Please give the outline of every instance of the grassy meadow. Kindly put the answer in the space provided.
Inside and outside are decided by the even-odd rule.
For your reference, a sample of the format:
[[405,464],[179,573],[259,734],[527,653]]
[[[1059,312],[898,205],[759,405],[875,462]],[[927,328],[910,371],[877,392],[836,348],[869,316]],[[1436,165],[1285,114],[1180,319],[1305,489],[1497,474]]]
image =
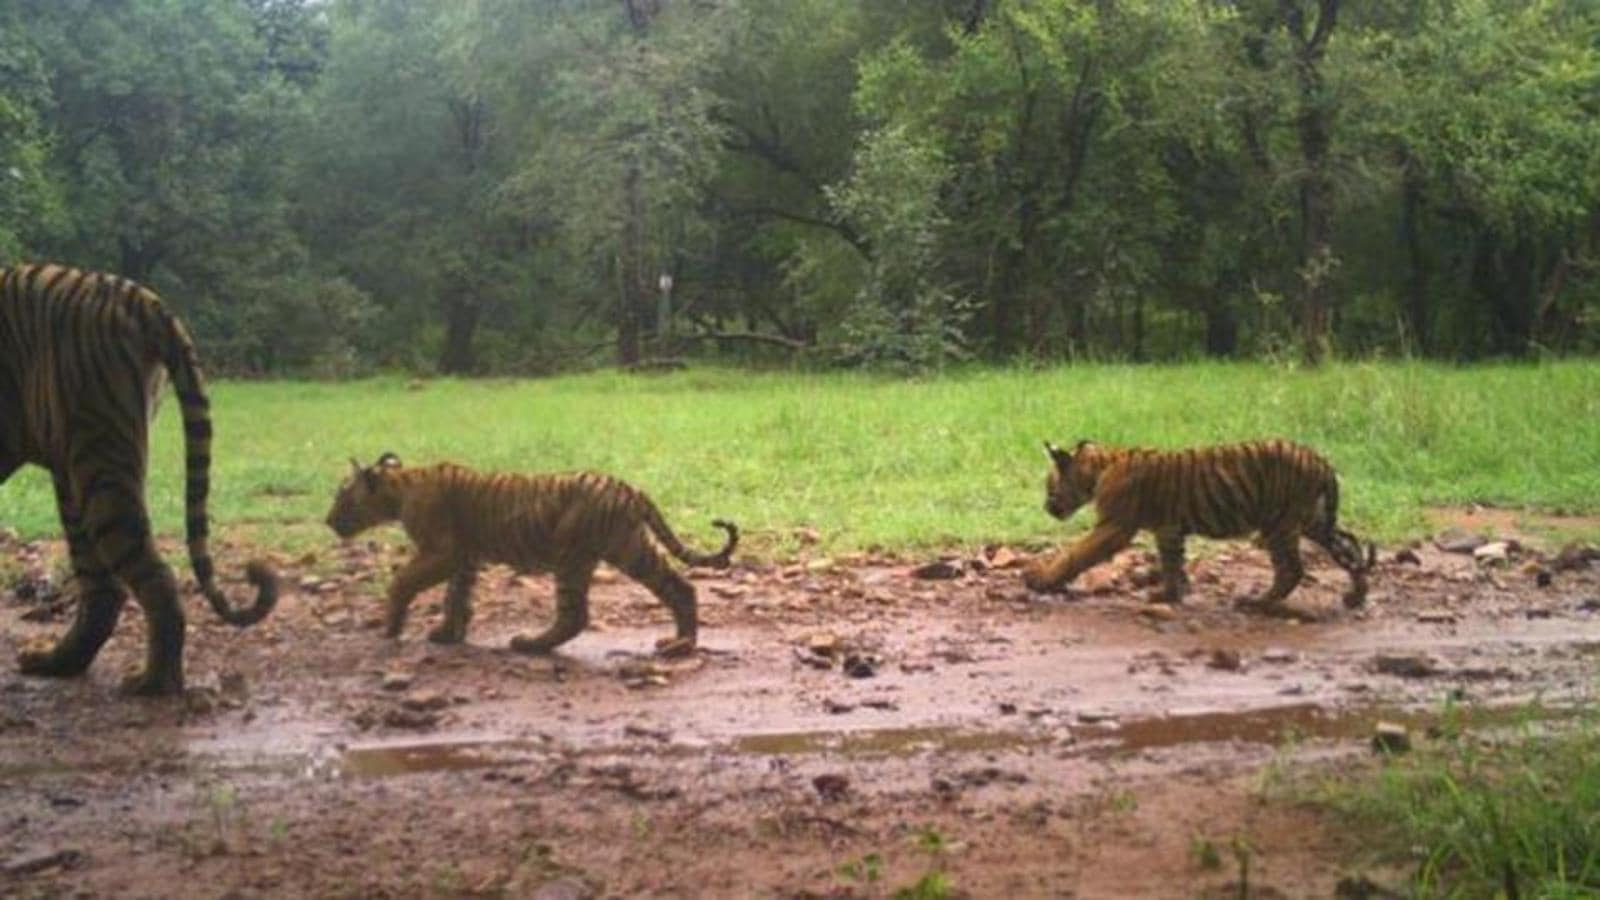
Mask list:
[[[416,464],[446,458],[482,467],[535,471],[595,468],[617,473],[652,493],[683,536],[702,545],[715,539],[708,519],[726,515],[742,525],[751,552],[778,555],[795,550],[794,531],[807,526],[821,534],[823,553],[878,546],[901,550],[1059,540],[1064,530],[1042,513],[1043,439],[1065,443],[1082,438],[1168,447],[1269,436],[1291,437],[1320,448],[1341,471],[1343,518],[1362,533],[1387,542],[1428,531],[1427,506],[1478,503],[1543,512],[1600,512],[1600,364],[1581,361],[1463,368],[1421,363],[1339,364],[1313,372],[1255,364],[976,369],[914,381],[853,374],[795,374],[706,369],[663,375],[586,374],[542,380],[424,381],[388,378],[349,382],[219,382],[211,386],[216,428],[211,512],[222,533],[294,547],[328,539],[319,523],[352,455],[368,462],[387,449]],[[169,535],[181,532],[182,449],[175,403],[169,395],[156,425],[150,493],[157,529]],[[0,487],[0,522],[33,537],[59,534],[47,477],[31,468]]]

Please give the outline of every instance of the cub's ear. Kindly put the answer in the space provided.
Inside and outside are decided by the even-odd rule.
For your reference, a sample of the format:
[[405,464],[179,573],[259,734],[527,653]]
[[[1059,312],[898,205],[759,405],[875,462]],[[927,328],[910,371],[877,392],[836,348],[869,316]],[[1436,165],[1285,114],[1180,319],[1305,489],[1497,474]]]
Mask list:
[[354,473],[358,474],[362,471],[362,467],[358,460],[352,457],[349,460]]
[[1074,453],[1080,452],[1084,450],[1095,446],[1095,441],[1088,439],[1082,439],[1075,445]]
[[1072,460],[1072,454],[1063,450],[1049,441],[1045,441],[1044,445],[1048,455],[1054,464],[1062,468],[1069,466]]
[[375,465],[378,468],[398,468],[402,466],[400,458],[394,453],[390,451],[386,451],[380,457]]

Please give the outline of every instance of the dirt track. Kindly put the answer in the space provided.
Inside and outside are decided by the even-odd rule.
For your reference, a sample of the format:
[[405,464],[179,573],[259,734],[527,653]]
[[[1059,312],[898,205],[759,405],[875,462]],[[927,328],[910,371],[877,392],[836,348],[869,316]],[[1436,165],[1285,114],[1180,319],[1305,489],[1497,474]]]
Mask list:
[[[1496,568],[1426,546],[1407,563],[1384,553],[1367,611],[1342,611],[1343,574],[1312,556],[1313,579],[1291,598],[1313,621],[1269,619],[1234,611],[1231,598],[1259,590],[1270,577],[1261,552],[1236,545],[1190,567],[1196,592],[1176,611],[1142,602],[1150,557],[1132,551],[1064,597],[1027,594],[1014,571],[958,562],[956,578],[918,579],[910,562],[865,558],[696,574],[704,618],[701,653],[666,663],[642,655],[669,627],[665,611],[630,582],[599,583],[594,598],[596,625],[553,658],[519,657],[503,649],[510,635],[541,626],[552,610],[549,580],[494,572],[482,580],[468,646],[440,647],[423,639],[436,618],[436,592],[419,602],[402,644],[378,636],[379,592],[395,552],[363,545],[285,566],[300,586],[265,624],[241,632],[218,624],[193,602],[185,701],[124,700],[115,685],[143,654],[142,620],[131,610],[87,680],[61,684],[0,674],[0,893],[24,896],[706,896],[883,896],[937,875],[966,896],[1190,896],[1219,889],[1234,876],[1227,845],[1236,833],[1255,846],[1251,883],[1293,896],[1330,896],[1339,878],[1366,871],[1349,838],[1311,810],[1258,799],[1282,761],[1302,766],[1370,766],[1367,739],[1379,718],[1419,725],[1449,695],[1492,710],[1535,698],[1556,709],[1592,702],[1600,653],[1600,569],[1588,562],[1540,587],[1519,558]],[[0,656],[64,629],[37,600],[0,594]],[[1224,848],[1222,869],[1202,868],[1192,852],[1197,836]],[[5,549],[41,571],[58,547]]]

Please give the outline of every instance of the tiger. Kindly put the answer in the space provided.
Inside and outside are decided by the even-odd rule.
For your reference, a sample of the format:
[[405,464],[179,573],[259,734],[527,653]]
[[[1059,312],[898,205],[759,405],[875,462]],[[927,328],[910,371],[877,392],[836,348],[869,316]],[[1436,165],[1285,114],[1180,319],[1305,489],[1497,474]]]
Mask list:
[[27,264],[0,269],[0,484],[25,463],[50,471],[78,598],[74,622],[49,651],[25,651],[19,658],[19,670],[31,676],[70,677],[84,674],[114,630],[130,588],[147,621],[147,656],[143,671],[124,686],[138,695],[168,695],[182,693],[185,622],[175,576],[158,554],[144,497],[149,428],[168,375],[179,400],[186,452],[186,535],[190,559],[200,591],[223,621],[243,627],[260,621],[276,606],[278,577],[264,562],[250,562],[246,575],[258,592],[252,606],[234,609],[215,582],[215,568],[208,550],[207,500],[212,429],[209,404],[195,347],[186,329],[151,290],[123,277],[52,264]]
[[1286,440],[1267,440],[1171,451],[1103,446],[1083,440],[1070,452],[1045,442],[1051,464],[1044,507],[1049,515],[1064,521],[1089,500],[1094,502],[1099,521],[1085,537],[1049,557],[1034,560],[1024,569],[1024,582],[1033,591],[1057,589],[1126,546],[1141,529],[1154,533],[1161,567],[1161,586],[1151,599],[1179,604],[1190,586],[1184,570],[1184,541],[1190,533],[1219,539],[1259,533],[1261,542],[1271,554],[1274,581],[1259,597],[1242,601],[1243,606],[1274,614],[1290,614],[1283,601],[1305,576],[1297,542],[1302,535],[1323,547],[1348,574],[1351,583],[1342,600],[1350,610],[1366,604],[1367,576],[1375,561],[1375,547],[1368,543],[1365,558],[1358,538],[1337,526],[1339,486],[1333,466],[1312,449]]
[[414,545],[414,553],[395,575],[387,592],[386,636],[395,640],[402,632],[412,600],[420,592],[448,580],[441,622],[427,636],[433,643],[462,643],[472,616],[471,595],[480,567],[499,562],[524,571],[549,571],[556,577],[557,608],[554,622],[538,635],[516,635],[509,643],[514,652],[545,655],[578,635],[589,622],[588,589],[597,564],[606,561],[650,590],[672,613],[676,634],[656,641],[656,652],[663,656],[685,656],[696,648],[698,626],[696,589],[672,568],[662,549],[688,565],[727,568],[740,535],[734,523],[719,519],[711,523],[726,532],[726,543],[714,554],[697,553],[683,546],[648,495],[619,479],[600,473],[536,474],[484,473],[450,462],[407,468],[394,453],[385,453],[370,467],[351,459],[352,472],[338,490],[325,522],[338,537],[348,539],[378,525],[398,521]]

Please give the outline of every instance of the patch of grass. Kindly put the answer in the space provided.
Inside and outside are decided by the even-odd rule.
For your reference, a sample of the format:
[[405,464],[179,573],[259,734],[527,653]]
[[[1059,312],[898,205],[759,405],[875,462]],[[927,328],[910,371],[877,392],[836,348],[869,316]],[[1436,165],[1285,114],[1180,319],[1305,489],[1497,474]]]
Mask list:
[[1413,892],[1419,896],[1593,897],[1600,894],[1600,727],[1593,718],[1558,733],[1544,733],[1527,724],[1514,736],[1500,741],[1447,731],[1445,739],[1412,755],[1391,759],[1374,780],[1340,783],[1324,789],[1327,800],[1354,822],[1376,852],[1394,862],[1415,862]]
[[[367,463],[388,449],[417,464],[448,458],[486,468],[537,471],[595,468],[616,473],[650,492],[685,539],[709,547],[717,538],[708,521],[721,515],[741,524],[749,552],[778,556],[798,549],[794,529],[810,525],[822,535],[818,552],[1060,542],[1067,531],[1040,510],[1046,463],[1040,441],[1096,440],[1170,447],[1281,435],[1321,449],[1342,472],[1342,517],[1361,534],[1388,541],[1424,532],[1427,505],[1471,502],[1573,512],[1600,512],[1600,362],[1568,362],[1462,368],[1420,363],[1340,364],[1312,372],[1255,364],[976,369],[925,380],[895,380],[859,374],[757,373],[712,369],[653,376],[600,373],[533,381],[432,381],[415,391],[401,378],[344,383],[215,383],[212,513],[225,536],[300,551],[332,540],[320,522],[352,455]],[[157,530],[171,536],[182,532],[181,429],[169,396],[152,447],[150,495]],[[32,537],[60,534],[47,476],[28,469],[0,488],[0,521]]]

